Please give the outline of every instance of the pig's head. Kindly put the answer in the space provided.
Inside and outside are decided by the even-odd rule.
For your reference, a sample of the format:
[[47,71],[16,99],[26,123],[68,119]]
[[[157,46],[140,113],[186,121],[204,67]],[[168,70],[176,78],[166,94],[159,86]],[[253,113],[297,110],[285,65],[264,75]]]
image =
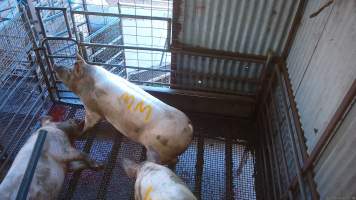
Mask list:
[[76,120],[72,119],[60,122],[54,122],[51,116],[43,116],[41,120],[41,125],[42,127],[47,126],[51,126],[57,128],[61,130],[67,135],[70,140],[73,140],[81,135],[80,127],[79,126],[75,121]]
[[54,64],[54,69],[59,79],[61,79],[67,87],[75,93],[80,95],[80,92],[86,92],[85,89],[92,84],[91,83],[91,77],[89,73],[90,73],[91,69],[92,66],[86,63],[84,59],[78,54],[73,68],[65,67],[67,66],[58,65]]

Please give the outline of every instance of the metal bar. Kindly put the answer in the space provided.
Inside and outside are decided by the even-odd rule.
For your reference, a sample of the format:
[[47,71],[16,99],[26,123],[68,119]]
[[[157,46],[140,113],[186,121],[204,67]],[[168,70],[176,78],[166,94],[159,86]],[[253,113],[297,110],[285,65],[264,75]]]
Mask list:
[[262,95],[263,83],[265,82],[268,72],[268,68],[270,67],[272,59],[273,54],[270,51],[267,56],[267,59],[265,64],[263,68],[262,69],[261,75],[259,81],[260,83],[256,92],[256,98],[259,99]]
[[157,17],[134,15],[123,14],[111,13],[94,12],[92,11],[77,11],[73,10],[72,13],[75,14],[89,15],[104,16],[112,17],[129,18],[140,19],[153,20],[157,20],[166,21],[170,20],[170,18],[162,17]]
[[[260,144],[261,150],[263,161],[264,171],[265,181],[266,181],[265,185],[267,189],[267,194],[266,192],[267,199],[274,199],[269,195],[272,195],[271,191],[272,191],[270,187],[271,187],[269,176],[270,177],[274,178],[273,177],[268,175],[272,172],[268,170],[267,161],[267,155],[265,149],[265,145],[267,144],[263,142],[263,137],[260,137]],[[259,124],[259,127],[261,127],[261,124]],[[265,132],[262,132],[262,134],[265,134]]]
[[174,42],[170,52],[174,53],[179,53],[198,56],[207,57],[218,58],[230,60],[244,61],[249,62],[255,63],[264,64],[266,63],[267,57],[258,55],[248,54],[236,53],[218,50],[214,50],[205,48],[201,48],[188,46],[184,44],[175,44],[178,46],[174,46]]
[[299,27],[301,23],[306,6],[308,1],[306,0],[300,0],[295,17],[294,18],[291,28],[289,32],[287,40],[282,54],[282,58],[285,60],[286,60],[294,41]]
[[[289,172],[287,163],[284,149],[284,145],[285,145],[283,141],[282,135],[281,135],[282,133],[279,126],[277,125],[279,124],[278,122],[274,122],[275,126],[277,129],[278,138],[281,145],[283,149],[281,152],[282,152],[282,160],[285,170],[285,172],[287,179],[288,184],[292,183],[291,182],[289,174]],[[273,113],[272,112],[268,105],[266,105],[267,113],[266,111],[267,116],[267,120],[268,119],[272,119],[269,113]],[[289,189],[291,188],[287,188],[288,190],[288,195],[291,200],[293,199],[293,195],[291,190]],[[276,107],[275,102],[271,100],[272,104],[272,109],[277,110]],[[269,120],[267,121],[271,122]],[[272,125],[273,124],[269,125],[272,126]]]
[[339,106],[329,122],[325,130],[321,136],[317,143],[314,147],[309,157],[304,164],[303,168],[303,172],[305,172],[312,167],[314,163],[321,154],[324,149],[325,149],[328,142],[332,137],[335,130],[342,120],[345,114],[355,100],[356,94],[356,81],[355,78],[350,88],[347,92]]
[[172,21],[170,18],[167,23],[167,37],[165,38],[167,38],[166,42],[167,40],[167,46],[169,50],[171,46],[171,35]]
[[226,199],[230,200],[234,199],[233,186],[233,182],[232,161],[232,139],[229,133],[229,138],[227,138],[225,146],[225,157],[226,175]]
[[[291,122],[291,121],[289,118],[289,109],[287,105],[285,105],[286,109],[286,114],[288,118],[287,122],[289,126],[289,136],[292,144],[293,158],[295,163],[295,167],[297,172],[297,178],[299,185],[299,187],[301,194],[302,199],[306,199],[305,185],[304,182],[302,174],[300,161],[298,153],[298,149],[297,145],[293,132],[294,132],[293,129]],[[272,96],[271,95],[272,101],[274,101],[274,97]],[[279,73],[277,70],[277,77]],[[282,84],[281,81],[280,84]],[[283,98],[284,100],[286,99],[284,98]]]
[[132,46],[124,45],[116,45],[108,44],[96,43],[80,42],[79,45],[81,46],[98,47],[115,48],[129,49],[138,50],[154,51],[167,52],[169,51],[166,49],[159,48],[141,47]]
[[[88,35],[90,35],[92,31],[91,26],[91,25],[88,15],[85,15],[86,23],[88,31]],[[83,6],[84,11],[88,11],[87,4],[86,0],[82,0]],[[73,10],[75,9],[70,9]],[[74,17],[73,20],[74,22]]]
[[72,1],[67,1],[69,2],[70,14],[72,19],[72,23],[73,29],[75,35],[76,41],[79,41],[80,37],[79,39],[77,28],[77,27],[74,14],[73,13]]
[[49,58],[70,58],[75,59],[76,57],[75,56],[71,56],[59,55],[48,55]]
[[[280,197],[282,192],[281,179],[280,170],[277,155],[275,147],[276,147],[273,138],[273,131],[271,125],[270,127],[270,123],[266,123],[266,121],[263,121],[262,124],[264,125],[262,125],[265,130],[267,130],[265,136],[266,140],[270,145],[271,143],[271,147],[270,147],[273,159],[275,164],[276,164],[277,172],[277,183],[279,194],[279,199]],[[268,117],[266,117],[266,113],[265,112],[265,119],[272,119]],[[270,122],[270,120],[266,120],[269,122]],[[263,112],[262,113],[263,115]]]
[[[73,196],[76,189],[77,184],[81,175],[81,171],[76,171],[78,172],[74,172],[74,173],[68,184],[69,185],[65,195],[64,199],[72,199]],[[89,134],[88,132],[89,135],[87,139],[83,150],[85,153],[89,153],[92,146],[95,138],[95,134]]]
[[[268,134],[267,130],[262,137],[264,141],[265,139],[266,150],[269,157],[269,163],[271,174],[272,186],[274,198],[272,199],[278,199],[278,193],[276,187],[278,184],[275,183],[275,176],[276,178],[275,172],[275,168],[272,159],[275,157],[272,154],[270,146],[270,144],[266,135]],[[263,123],[262,126],[264,127]],[[277,181],[279,181],[278,179]]]
[[[283,97],[284,95],[283,101],[286,107],[289,109],[288,106],[286,99],[288,99],[290,104],[290,109],[292,110],[292,114],[293,120],[296,130],[302,157],[303,163],[303,165],[308,158],[309,158],[306,145],[304,138],[304,133],[301,127],[301,125],[295,100],[293,95],[291,83],[289,79],[289,75],[287,71],[285,63],[279,65],[279,71],[277,71],[277,76],[279,76],[279,81],[285,84],[282,84],[283,92],[282,91]],[[319,199],[319,195],[315,185],[312,172],[308,172],[307,175],[307,180],[308,180],[313,199]],[[289,113],[289,111],[287,116],[289,120],[289,124],[291,121]],[[283,75],[283,76],[279,74],[280,70]],[[287,94],[285,94],[285,91],[287,91]],[[304,173],[304,171],[301,172]]]
[[108,186],[110,182],[112,175],[113,169],[115,168],[116,162],[119,152],[121,145],[121,139],[122,139],[120,135],[116,134],[114,137],[114,143],[111,149],[111,153],[110,158],[108,161],[108,164],[106,165],[103,177],[102,177],[96,199],[107,199],[106,195],[107,193]]
[[67,9],[64,7],[55,7],[41,6],[36,6],[35,9],[38,10],[62,10],[62,11]]
[[38,136],[33,150],[28,164],[23,178],[19,189],[16,198],[16,200],[25,200],[27,197],[28,192],[31,184],[38,161],[41,155],[43,146],[47,135],[47,131],[45,130],[39,130]]
[[[67,9],[63,9],[65,10],[62,10],[64,17],[66,26],[68,33],[69,38],[72,38],[72,35],[70,27],[68,18],[67,13]],[[73,20],[74,22],[74,19]]]
[[195,168],[196,168],[195,179],[195,189],[194,193],[197,198],[200,199],[201,199],[201,194],[202,178],[204,163],[204,138],[200,133],[198,136],[198,141],[197,148],[198,146],[197,155],[197,160]]

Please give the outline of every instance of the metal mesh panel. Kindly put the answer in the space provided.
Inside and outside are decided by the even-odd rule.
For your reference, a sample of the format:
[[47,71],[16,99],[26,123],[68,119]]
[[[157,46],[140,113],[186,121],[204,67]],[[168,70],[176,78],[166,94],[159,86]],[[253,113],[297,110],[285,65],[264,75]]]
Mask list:
[[240,144],[232,144],[232,150],[233,172],[233,183],[234,199],[256,199],[255,184],[254,174],[255,162],[255,158],[251,151],[247,149],[246,145]]
[[[75,174],[71,173],[67,174],[61,195],[59,199],[132,199],[134,192],[134,180],[129,178],[122,169],[121,162],[123,158],[129,158],[138,162],[144,160],[145,149],[140,145],[131,141],[116,131],[112,126],[107,123],[99,123],[89,134],[89,141],[86,139],[78,140],[75,144],[76,148],[89,152],[90,156],[97,161],[105,163],[105,169],[101,171],[96,172],[89,170],[84,170],[80,173]],[[206,118],[214,119],[214,117],[208,117],[200,115],[193,115],[192,119],[195,124],[196,134],[200,136],[205,145],[198,146],[198,137],[194,138],[192,143],[184,153],[179,157],[179,161],[175,167],[176,174],[181,177],[192,191],[201,190],[201,199],[226,199],[226,180],[228,177],[226,171],[226,152],[225,141],[220,139],[207,138],[201,134],[206,134],[207,126],[204,121]],[[254,176],[254,155],[246,148],[245,144],[239,144],[233,141],[231,158],[232,168],[232,196],[236,199],[255,199]],[[55,106],[50,113],[53,115],[60,113],[60,119],[71,118],[82,120],[84,115],[84,111],[82,107],[78,106],[73,107],[69,106]],[[90,136],[95,134],[95,138]],[[202,159],[202,163],[197,161]]]
[[[36,70],[37,66],[34,61],[32,48],[33,42],[29,30],[29,26],[23,19],[20,13],[16,10],[10,18],[0,22],[0,128],[0,145],[2,150],[0,153],[0,172],[4,175],[13,160],[19,149],[30,135],[34,128],[38,127],[38,119],[41,115],[45,114],[51,105],[47,98],[47,93],[46,88],[42,87],[43,83]],[[16,8],[15,2],[12,2],[14,7]]]

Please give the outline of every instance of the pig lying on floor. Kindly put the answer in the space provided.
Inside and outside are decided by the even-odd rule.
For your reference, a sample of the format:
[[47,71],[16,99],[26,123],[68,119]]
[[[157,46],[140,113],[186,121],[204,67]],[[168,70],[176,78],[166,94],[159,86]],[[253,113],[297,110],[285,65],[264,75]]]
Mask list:
[[187,116],[182,112],[166,104],[149,94],[139,87],[118,76],[113,74],[101,67],[88,64],[77,54],[77,60],[72,70],[63,66],[54,66],[58,76],[70,90],[79,96],[84,105],[86,112],[84,130],[85,131],[92,127],[102,119],[105,119],[113,125],[119,131],[131,139],[144,145],[147,150],[147,159],[153,162],[165,164],[173,164],[177,162],[177,156],[184,152],[191,142],[193,134],[193,127]]
[[188,188],[184,182],[168,168],[161,165],[146,161],[139,164],[127,159],[124,159],[122,164],[125,171],[129,177],[136,177],[135,188],[135,200],[145,200],[149,199],[154,200],[196,200],[196,198]]
[[0,200],[10,200],[15,199],[24,175],[40,130],[46,131],[47,135],[43,146],[42,153],[37,164],[34,176],[26,199],[47,200],[56,199],[64,182],[65,174],[68,169],[74,171],[88,168],[95,169],[99,169],[101,166],[93,160],[89,159],[88,155],[77,150],[71,146],[70,139],[78,135],[79,129],[74,121],[56,122],[52,122],[50,117],[44,117],[41,122],[41,128],[31,135],[25,144],[18,153],[12,165],[4,179],[0,185]]

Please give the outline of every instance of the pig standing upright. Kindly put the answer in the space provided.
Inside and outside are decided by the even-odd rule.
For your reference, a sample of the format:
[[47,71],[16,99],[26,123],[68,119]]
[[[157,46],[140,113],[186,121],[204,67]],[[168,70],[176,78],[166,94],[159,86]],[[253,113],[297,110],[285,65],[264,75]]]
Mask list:
[[86,111],[84,131],[92,127],[101,119],[105,119],[113,125],[119,131],[131,139],[144,145],[147,150],[147,160],[163,164],[172,164],[177,162],[177,156],[184,152],[191,142],[193,134],[193,127],[188,117],[182,112],[173,107],[166,104],[149,94],[139,87],[120,77],[111,73],[103,68],[99,66],[88,64],[77,54],[77,60],[72,70],[63,66],[54,66],[58,76],[70,90],[79,96],[84,105]]
[[128,159],[123,159],[123,167],[128,176],[136,178],[135,187],[135,200],[145,200],[149,199],[154,200],[196,200],[196,198],[181,179],[168,168],[158,164],[151,162],[146,161],[138,164]]
[[44,117],[41,122],[41,128],[32,134],[18,153],[13,163],[4,179],[0,185],[0,200],[15,200],[19,189],[37,139],[40,130],[46,131],[47,135],[43,147],[42,152],[37,164],[36,168],[29,190],[27,197],[27,199],[48,200],[57,199],[57,197],[64,181],[66,171],[71,170],[75,171],[87,168],[96,169],[101,168],[101,165],[90,159],[87,154],[81,152],[72,147],[69,138],[72,138],[79,134],[79,130],[74,121],[56,122],[52,122],[50,117]]

